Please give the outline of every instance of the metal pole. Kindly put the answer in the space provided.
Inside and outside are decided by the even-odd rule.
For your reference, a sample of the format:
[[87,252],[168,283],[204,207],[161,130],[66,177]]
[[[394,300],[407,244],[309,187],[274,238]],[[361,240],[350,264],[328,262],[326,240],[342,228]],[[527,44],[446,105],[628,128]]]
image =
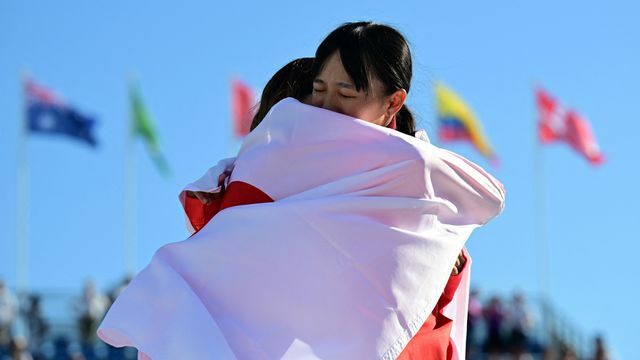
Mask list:
[[28,164],[27,129],[27,105],[24,92],[24,87],[27,81],[27,74],[21,75],[21,82],[20,86],[22,103],[20,111],[21,113],[19,127],[17,158],[17,213],[16,266],[16,285],[19,293],[25,292],[28,287],[29,273],[28,275],[29,263],[29,238],[28,225],[29,211],[28,207],[29,203],[29,169]]
[[552,326],[551,312],[549,310],[550,291],[549,276],[549,246],[546,207],[547,209],[544,166],[544,155],[542,146],[539,142],[537,128],[534,128],[534,180],[535,224],[535,239],[537,246],[537,262],[538,282],[540,298],[543,303],[543,319],[546,335],[550,337],[553,331]]
[[[137,165],[135,147],[135,133],[133,115],[130,104],[130,112],[125,131],[124,172],[124,218],[123,257],[125,274],[131,274],[135,271],[136,247],[137,186],[136,173]],[[132,96],[131,92],[133,84],[133,80],[129,80],[130,91],[129,96]]]

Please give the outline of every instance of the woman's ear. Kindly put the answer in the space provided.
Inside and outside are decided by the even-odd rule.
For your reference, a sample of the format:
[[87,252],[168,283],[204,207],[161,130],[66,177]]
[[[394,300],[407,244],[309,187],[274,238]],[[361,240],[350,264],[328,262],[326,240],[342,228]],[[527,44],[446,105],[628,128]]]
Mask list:
[[406,90],[400,89],[391,94],[389,98],[389,102],[387,112],[388,117],[390,118],[396,115],[400,110],[404,104],[406,100],[407,94]]

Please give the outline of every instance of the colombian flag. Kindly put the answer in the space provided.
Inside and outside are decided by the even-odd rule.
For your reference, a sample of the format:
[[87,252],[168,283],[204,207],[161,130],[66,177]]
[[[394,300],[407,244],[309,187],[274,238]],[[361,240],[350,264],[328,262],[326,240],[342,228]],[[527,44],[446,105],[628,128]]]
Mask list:
[[441,141],[467,140],[471,142],[478,150],[482,154],[496,164],[498,160],[485,134],[481,124],[469,106],[454,92],[442,83],[438,83],[435,87],[436,102],[439,127],[438,133]]

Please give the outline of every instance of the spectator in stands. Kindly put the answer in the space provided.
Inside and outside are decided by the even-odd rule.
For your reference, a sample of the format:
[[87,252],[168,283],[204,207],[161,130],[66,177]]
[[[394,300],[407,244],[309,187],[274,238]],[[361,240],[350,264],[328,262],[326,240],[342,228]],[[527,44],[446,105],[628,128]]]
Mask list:
[[467,358],[474,359],[482,350],[481,348],[480,327],[482,323],[483,313],[483,307],[480,300],[479,291],[476,289],[472,289],[470,293],[468,309],[467,336],[467,349],[466,347]]
[[2,279],[0,279],[0,348],[5,348],[9,346],[11,340],[13,323],[16,319],[18,310],[18,302],[16,298],[8,288]]
[[531,337],[531,333],[533,329],[533,316],[525,301],[524,295],[518,291],[513,297],[511,303],[506,312],[506,318],[505,322],[508,330],[508,350],[513,354],[516,359],[520,359],[528,355]]
[[29,346],[31,353],[36,355],[38,354],[46,336],[48,329],[48,325],[43,315],[41,305],[41,299],[40,295],[34,294],[29,297],[29,303],[27,308],[23,312],[24,317],[29,336]]
[[33,360],[32,354],[28,351],[27,340],[23,337],[17,337],[11,340],[10,351],[10,360]]
[[560,355],[559,359],[562,360],[577,360],[579,359],[576,351],[568,344],[566,342],[560,341]]
[[504,311],[503,311],[501,299],[494,295],[490,300],[488,305],[484,309],[483,314],[486,322],[487,330],[487,336],[485,342],[485,351],[488,355],[490,359],[494,359],[500,356],[505,350],[503,334]]
[[78,314],[78,326],[80,339],[84,345],[94,343],[97,326],[103,317],[108,306],[108,299],[103,295],[98,292],[93,282],[87,281],[84,287],[82,296],[75,302],[75,308]]
[[592,360],[610,360],[611,358],[605,346],[603,337],[601,335],[597,335],[594,339],[594,350],[593,348],[594,353],[592,357]]

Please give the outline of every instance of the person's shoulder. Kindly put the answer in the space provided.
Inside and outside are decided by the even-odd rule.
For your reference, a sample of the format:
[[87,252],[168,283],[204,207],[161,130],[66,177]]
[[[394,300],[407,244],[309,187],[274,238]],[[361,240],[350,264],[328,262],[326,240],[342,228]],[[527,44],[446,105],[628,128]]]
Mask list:
[[288,97],[281,100],[271,107],[267,115],[267,117],[276,113],[280,113],[284,111],[288,111],[290,109],[298,108],[302,106],[307,106],[296,99],[291,97]]
[[420,129],[415,132],[414,137],[424,142],[431,144],[430,139],[425,129]]

